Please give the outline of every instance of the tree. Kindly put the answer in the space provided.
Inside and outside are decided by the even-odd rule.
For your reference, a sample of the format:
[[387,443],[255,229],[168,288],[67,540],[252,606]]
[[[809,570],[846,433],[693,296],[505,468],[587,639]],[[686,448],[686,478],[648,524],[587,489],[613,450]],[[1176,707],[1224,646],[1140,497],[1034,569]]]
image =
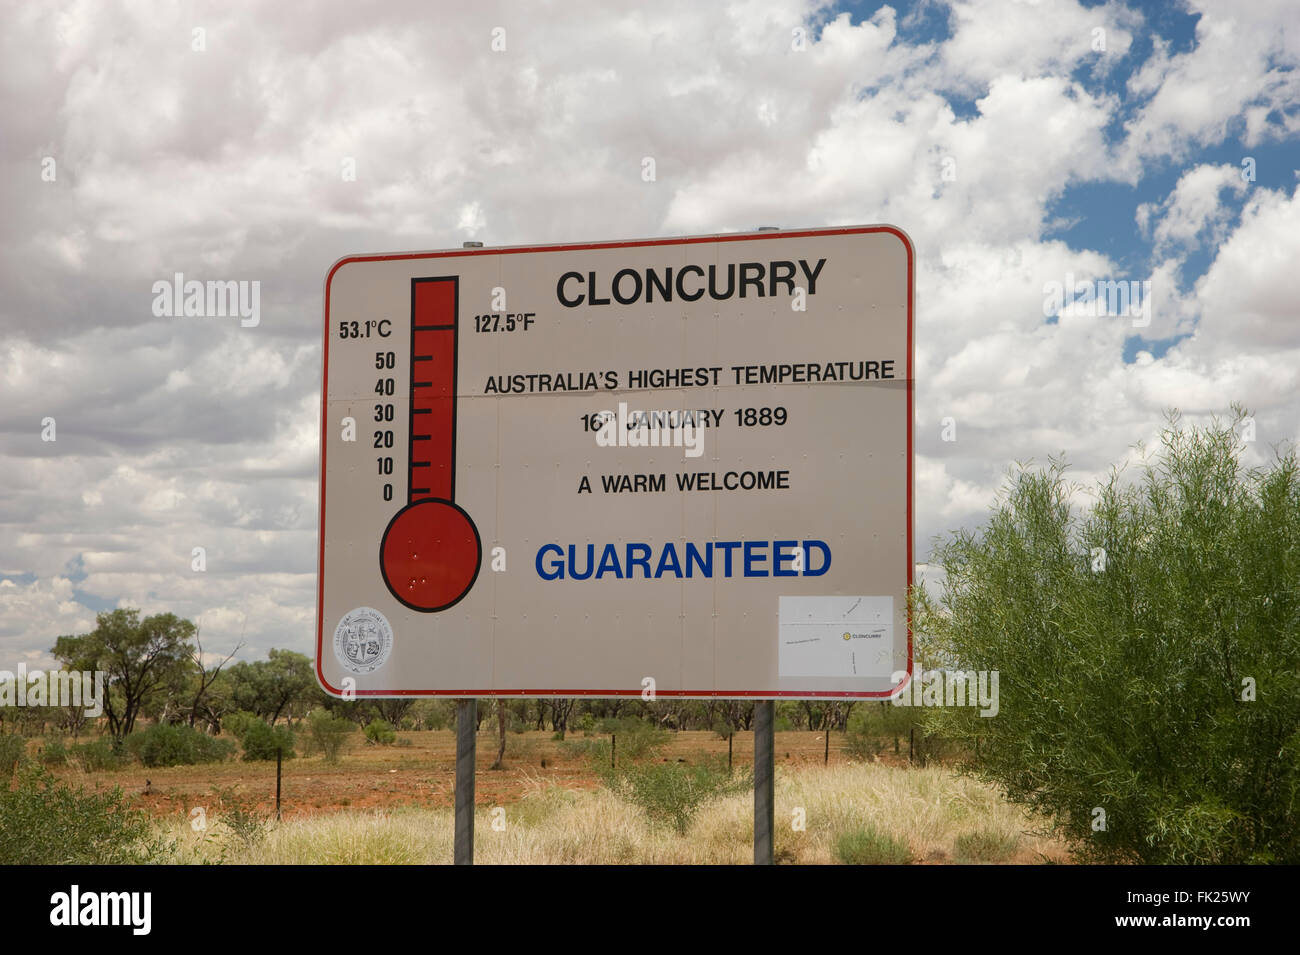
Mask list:
[[388,698],[372,700],[369,703],[378,717],[396,728],[401,726],[403,721],[415,702],[415,698],[411,697],[403,698]]
[[553,731],[563,739],[567,731],[569,717],[574,707],[575,700],[567,698],[554,698],[549,701]]
[[232,696],[236,708],[253,712],[273,725],[283,713],[297,703],[305,703],[311,699],[311,692],[317,687],[310,658],[302,654],[282,649],[270,649],[266,661],[239,662],[227,670],[232,683]]
[[252,719],[242,727],[243,732],[239,737],[244,761],[264,761],[277,759],[277,753],[285,759],[295,758],[294,744],[295,740],[293,732],[286,726],[273,727],[259,719]]
[[85,705],[73,705],[69,704],[58,707],[57,712],[58,726],[72,736],[74,741],[78,739],[80,733],[90,719]]
[[208,667],[204,662],[201,636],[196,630],[195,639],[195,647],[191,654],[191,662],[194,668],[193,693],[188,721],[188,725],[192,728],[201,715],[204,697],[221,674],[222,670],[234,657],[244,644],[242,638],[229,653],[212,667]]
[[918,632],[936,658],[955,669],[999,671],[998,715],[982,719],[971,706],[928,710],[926,716],[946,732],[978,745],[974,769],[1004,788],[1011,798],[1049,815],[1085,857],[1158,863],[1300,862],[1300,541],[1300,481],[1295,453],[1278,454],[1268,468],[1244,469],[1235,424],[1184,430],[1172,413],[1157,452],[1136,483],[1117,471],[1099,486],[1091,511],[1076,515],[1062,463],[1013,474],[990,520],[979,534],[959,533],[936,546],[935,560],[947,574],[942,598],[917,590]]
[[308,741],[313,750],[321,753],[327,763],[336,763],[344,747],[356,731],[356,725],[349,719],[318,709],[311,712],[306,720]]
[[51,653],[69,670],[102,671],[106,674],[104,713],[108,720],[111,735],[118,741],[131,732],[138,716],[157,688],[172,681],[189,660],[195,628],[193,624],[170,613],[153,615],[140,621],[138,609],[118,609],[97,614],[95,630],[83,636],[59,636]]
[[[216,735],[222,731],[224,720],[230,715],[238,711],[234,698],[234,685],[230,677],[230,671],[228,667],[221,671],[209,685],[200,699],[196,723],[200,721],[204,724],[207,732]],[[194,696],[199,679],[196,673],[191,672],[188,687],[190,696]]]
[[498,726],[498,748],[496,759],[489,769],[498,770],[503,768],[503,760],[506,747],[508,719],[507,701],[503,698],[497,698],[495,704]]
[[408,713],[412,713],[416,699],[411,697],[358,700],[342,700],[331,696],[318,688],[311,695],[314,699],[315,705],[309,708],[323,708],[339,715],[345,716],[363,728],[376,720],[381,720],[396,729],[401,726]]

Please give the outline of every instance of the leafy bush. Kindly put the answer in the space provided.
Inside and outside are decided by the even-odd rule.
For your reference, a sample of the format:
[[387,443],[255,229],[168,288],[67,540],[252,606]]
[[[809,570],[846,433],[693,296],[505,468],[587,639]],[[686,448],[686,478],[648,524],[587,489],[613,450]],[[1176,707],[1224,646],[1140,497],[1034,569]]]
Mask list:
[[708,760],[699,764],[669,763],[625,764],[616,769],[604,768],[600,772],[603,781],[613,791],[642,808],[651,822],[672,825],[680,834],[685,834],[701,805],[712,799],[751,788],[753,779],[747,774],[730,774],[722,760]]
[[1078,512],[1061,463],[1013,474],[987,525],[977,534],[963,533],[937,545],[932,560],[947,572],[942,600],[918,590],[916,619],[933,652],[957,669],[1001,672],[997,717],[981,718],[973,707],[930,709],[927,718],[978,747],[977,769],[1016,801],[1050,816],[1083,858],[1150,863],[1300,863],[1300,695],[1295,688],[1300,656],[1300,466],[1293,450],[1266,467],[1247,470],[1238,461],[1245,448],[1234,424],[1181,430],[1174,415],[1137,482],[1114,473],[1095,491],[1090,510]]
[[600,727],[602,731],[616,736],[617,760],[636,760],[651,755],[670,741],[673,736],[670,732],[642,719],[630,717],[619,719],[608,719],[601,722]]
[[295,736],[288,726],[279,725],[272,727],[259,718],[244,724],[243,734],[240,738],[244,761],[254,761],[275,760],[279,751],[284,759],[295,758]]
[[[250,804],[237,790],[232,788],[219,788],[215,790],[221,810],[220,820],[244,849],[252,848],[264,839],[270,826],[270,819],[254,805]],[[258,718],[257,722],[270,729],[269,725]]]
[[220,762],[231,757],[234,750],[233,742],[212,737],[200,730],[182,724],[159,724],[131,733],[126,739],[126,747],[129,754],[144,766],[149,768]]
[[382,719],[373,719],[364,728],[364,735],[368,743],[378,745],[391,745],[395,743],[397,738],[396,732],[389,722]]
[[415,701],[409,710],[407,715],[413,729],[442,730],[454,726],[454,702],[440,699],[421,699]]
[[0,865],[99,865],[142,864],[167,860],[174,846],[152,835],[153,828],[147,815],[130,807],[119,788],[102,793],[71,787],[56,780],[45,768],[30,762],[19,771],[14,787],[0,786],[0,833],[9,834],[0,840]]
[[907,843],[870,825],[867,825],[839,833],[834,844],[834,855],[839,862],[850,865],[906,865],[912,861],[912,854]]
[[357,727],[347,718],[336,716],[324,709],[313,710],[306,721],[308,741],[311,751],[321,753],[327,762],[335,763]]
[[86,771],[101,771],[121,768],[127,762],[123,746],[112,738],[107,736],[95,739],[83,744],[78,744],[69,748],[69,758],[76,761]]
[[223,731],[228,732],[236,738],[242,741],[245,734],[251,725],[265,722],[259,715],[246,710],[240,710],[222,717],[221,724]]
[[979,830],[959,835],[955,842],[955,855],[956,861],[963,864],[976,863],[993,863],[1004,862],[1014,854],[1020,842],[1016,835],[988,830]]
[[598,766],[608,766],[610,762],[610,740],[603,738],[583,738],[566,740],[560,744],[560,749],[571,757],[585,759]]
[[68,763],[68,748],[61,739],[51,738],[44,743],[41,754],[41,762],[47,766],[62,766]]
[[24,738],[16,734],[0,734],[0,780],[9,778],[23,759],[25,753],[26,743]]

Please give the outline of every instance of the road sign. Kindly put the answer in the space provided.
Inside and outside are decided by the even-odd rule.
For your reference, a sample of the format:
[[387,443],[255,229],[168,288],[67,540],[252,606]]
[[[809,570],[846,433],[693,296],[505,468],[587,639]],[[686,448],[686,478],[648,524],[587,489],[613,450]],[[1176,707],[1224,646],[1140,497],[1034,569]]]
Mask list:
[[325,284],[317,646],[318,679],[334,695],[569,696],[862,698],[887,696],[912,666],[906,595],[912,579],[913,248],[904,233],[887,225],[583,244],[346,257],[332,267]]

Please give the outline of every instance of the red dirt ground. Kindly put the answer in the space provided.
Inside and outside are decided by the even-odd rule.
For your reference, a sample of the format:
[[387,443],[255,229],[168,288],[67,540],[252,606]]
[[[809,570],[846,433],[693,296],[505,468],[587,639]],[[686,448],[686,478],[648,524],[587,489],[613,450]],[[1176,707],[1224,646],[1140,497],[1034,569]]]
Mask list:
[[[334,766],[317,757],[300,757],[284,762],[282,785],[282,814],[291,817],[362,808],[445,807],[453,806],[455,738],[451,731],[399,732],[399,746],[353,745]],[[87,773],[73,767],[58,770],[57,775],[73,783],[100,790],[120,786],[133,803],[158,816],[187,815],[193,807],[219,805],[223,793],[232,795],[242,804],[268,811],[274,808],[275,763],[231,761],[219,764],[148,769],[137,765],[122,770]],[[484,731],[477,741],[476,805],[507,805],[520,799],[528,791],[550,784],[593,790],[600,784],[587,761],[544,732],[509,733],[503,770],[490,770],[498,746],[495,736]],[[777,766],[822,764],[825,742],[820,732],[797,731],[776,733],[775,750]],[[678,732],[653,758],[695,761],[706,754],[726,758],[728,741],[709,731]],[[737,732],[733,742],[733,760],[738,767],[752,763],[753,733]],[[846,761],[841,734],[832,733],[830,762]],[[881,761],[906,764],[905,746],[901,758],[882,754]],[[571,742],[585,739],[580,732],[568,734]]]

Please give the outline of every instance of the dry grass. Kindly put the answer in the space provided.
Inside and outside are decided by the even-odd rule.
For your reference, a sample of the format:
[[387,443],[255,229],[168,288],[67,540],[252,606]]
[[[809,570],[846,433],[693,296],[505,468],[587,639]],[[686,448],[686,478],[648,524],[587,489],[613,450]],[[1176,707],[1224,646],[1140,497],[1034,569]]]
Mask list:
[[[777,770],[777,861],[806,864],[833,863],[834,842],[840,834],[868,824],[906,843],[915,859],[928,862],[953,862],[974,837],[1013,851],[998,854],[1002,862],[1066,862],[1065,847],[1035,830],[1035,822],[983,784],[939,767],[911,769],[874,764],[788,767]],[[729,796],[704,805],[686,837],[648,824],[642,811],[607,791],[562,787],[532,776],[521,799],[504,807],[504,831],[493,831],[492,807],[481,806],[476,821],[475,861],[482,864],[748,864],[752,859],[752,793]],[[453,812],[446,808],[399,808],[386,810],[347,811],[286,820],[250,846],[242,843],[213,815],[206,838],[200,838],[180,819],[170,824],[171,833],[180,838],[188,859],[259,864],[394,864],[449,863],[452,857]],[[791,824],[797,808],[804,810],[805,831],[794,831]]]

